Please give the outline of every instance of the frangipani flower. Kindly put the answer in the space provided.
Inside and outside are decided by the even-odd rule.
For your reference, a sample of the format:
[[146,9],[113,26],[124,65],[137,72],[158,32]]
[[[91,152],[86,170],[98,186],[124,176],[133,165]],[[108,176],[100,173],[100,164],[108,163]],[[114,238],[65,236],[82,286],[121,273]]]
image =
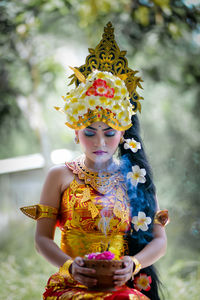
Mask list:
[[140,275],[134,278],[134,286],[137,290],[142,291],[140,290],[148,291],[152,288],[151,287],[150,285],[152,281],[151,276],[147,276],[146,274],[141,273]]
[[146,214],[143,212],[141,210],[138,214],[138,216],[134,216],[131,221],[134,225],[134,229],[137,231],[139,231],[140,228],[142,231],[146,231],[148,230],[148,226],[151,222],[152,221],[150,217],[146,217]]
[[133,152],[135,153],[139,150],[137,149],[141,149],[141,144],[133,139],[124,139],[125,143],[124,145],[124,149],[129,149]]
[[130,179],[132,184],[135,186],[139,183],[145,183],[146,181],[145,174],[146,176],[146,170],[143,168],[139,169],[141,168],[137,165],[136,165],[132,167],[132,172],[129,172],[127,175],[127,179]]

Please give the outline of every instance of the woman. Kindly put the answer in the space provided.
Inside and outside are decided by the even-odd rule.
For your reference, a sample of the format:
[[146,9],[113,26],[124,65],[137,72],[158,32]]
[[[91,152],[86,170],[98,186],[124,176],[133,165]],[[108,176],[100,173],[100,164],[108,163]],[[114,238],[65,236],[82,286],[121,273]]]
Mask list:
[[[150,169],[139,134],[139,124],[135,111],[140,108],[139,97],[135,88],[140,85],[141,79],[135,76],[136,72],[128,68],[124,50],[120,51],[114,39],[112,24],[109,23],[105,29],[102,40],[95,50],[90,49],[91,54],[86,59],[86,64],[76,69],[72,68],[75,73],[73,80],[76,84],[76,88],[70,91],[65,98],[64,112],[67,118],[66,125],[75,130],[75,139],[82,147],[84,155],[77,159],[64,165],[52,168],[48,173],[41,196],[40,205],[21,209],[28,215],[37,219],[36,239],[36,248],[49,262],[59,268],[58,272],[50,277],[43,298],[48,300],[55,299],[159,299],[157,288],[158,279],[152,265],[156,261],[166,252],[166,237],[164,229],[167,219],[167,211],[158,212],[159,208]],[[108,249],[121,256],[124,262],[124,268],[116,271],[113,277],[115,291],[94,291],[97,282],[94,270],[84,267],[83,255],[93,252],[102,252]],[[56,225],[62,229],[61,248],[54,243],[54,234]],[[119,160],[112,158],[119,147]],[[123,61],[124,67],[118,65]],[[113,52],[115,56],[112,62]]]

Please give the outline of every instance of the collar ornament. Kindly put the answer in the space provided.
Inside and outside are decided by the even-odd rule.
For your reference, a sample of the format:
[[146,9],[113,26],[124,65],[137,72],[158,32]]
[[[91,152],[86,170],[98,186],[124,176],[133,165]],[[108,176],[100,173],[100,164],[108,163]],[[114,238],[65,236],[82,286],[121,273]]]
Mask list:
[[110,192],[114,187],[120,183],[123,185],[124,183],[124,179],[118,168],[116,166],[116,170],[111,172],[105,172],[103,171],[95,172],[90,169],[87,168],[84,163],[84,156],[82,156],[71,162],[66,163],[67,166],[72,170],[74,174],[77,174],[79,179],[84,181],[85,183],[90,185],[101,194],[106,194]]

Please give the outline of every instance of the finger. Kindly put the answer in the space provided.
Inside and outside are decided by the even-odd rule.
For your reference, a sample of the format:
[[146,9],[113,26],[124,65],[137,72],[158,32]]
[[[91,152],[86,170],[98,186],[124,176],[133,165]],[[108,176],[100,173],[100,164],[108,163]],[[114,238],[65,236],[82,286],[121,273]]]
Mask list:
[[80,266],[84,266],[84,262],[82,258],[80,257],[76,257],[74,261],[74,262]]
[[82,267],[78,267],[80,266],[76,265],[75,273],[76,272],[80,274],[88,276],[89,275],[93,275],[97,272],[93,269]]
[[113,280],[114,278],[114,285],[120,286],[125,284],[130,278],[130,273],[124,276],[121,276],[117,278],[114,277]]
[[89,287],[89,286],[93,286],[97,284],[97,280],[94,278],[92,278],[80,275],[81,274],[77,274],[76,279],[76,280],[82,284],[83,284]]
[[114,285],[117,286],[122,286],[129,280],[124,279],[126,280],[116,281],[114,281]]
[[131,276],[130,272],[122,275],[118,275],[113,277],[114,281],[123,281],[130,277],[131,277]]
[[115,275],[123,275],[127,273],[131,273],[130,272],[132,273],[132,266],[131,268],[129,264],[128,267],[121,269],[115,271],[114,274]]
[[124,266],[125,268],[129,266],[130,262],[126,262],[128,261],[124,262]]

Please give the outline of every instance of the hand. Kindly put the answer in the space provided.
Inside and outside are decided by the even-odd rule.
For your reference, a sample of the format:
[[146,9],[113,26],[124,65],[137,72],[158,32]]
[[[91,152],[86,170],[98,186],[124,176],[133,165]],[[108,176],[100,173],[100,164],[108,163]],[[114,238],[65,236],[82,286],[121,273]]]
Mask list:
[[131,277],[132,279],[133,268],[134,264],[130,257],[129,256],[125,256],[122,260],[124,263],[124,268],[119,270],[115,271],[114,276],[114,284],[117,286],[121,286],[125,284]]
[[74,279],[80,283],[88,287],[92,287],[96,285],[97,281],[98,280],[94,278],[94,274],[97,272],[93,269],[91,269],[84,267],[84,262],[82,258],[80,257],[76,257],[71,266],[71,273]]

